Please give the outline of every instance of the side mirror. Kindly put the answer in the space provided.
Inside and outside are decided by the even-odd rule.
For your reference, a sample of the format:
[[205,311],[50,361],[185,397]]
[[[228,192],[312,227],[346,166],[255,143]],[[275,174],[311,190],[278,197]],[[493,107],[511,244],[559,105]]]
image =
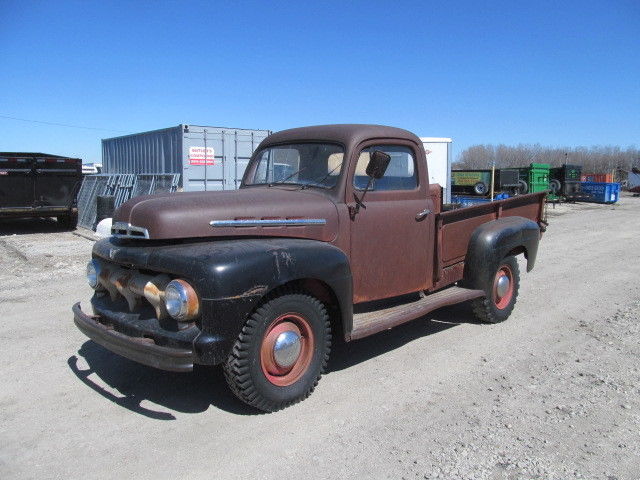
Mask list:
[[390,162],[391,156],[379,150],[374,150],[370,155],[370,159],[368,164],[366,168],[366,175],[374,179],[379,179],[383,177]]

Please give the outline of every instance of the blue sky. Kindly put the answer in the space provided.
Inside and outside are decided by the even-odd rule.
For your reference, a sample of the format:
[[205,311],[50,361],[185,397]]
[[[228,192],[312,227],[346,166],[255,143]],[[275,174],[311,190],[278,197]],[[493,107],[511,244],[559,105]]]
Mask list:
[[[555,146],[640,145],[640,0],[599,1],[393,2],[289,2],[33,1],[0,0],[0,151],[40,151],[81,157],[87,161],[101,161],[100,139],[185,123],[276,130],[297,126],[330,123],[380,123],[406,128],[420,135],[453,137],[455,152],[477,143],[538,143]],[[7,117],[106,129],[81,129],[12,120]]]

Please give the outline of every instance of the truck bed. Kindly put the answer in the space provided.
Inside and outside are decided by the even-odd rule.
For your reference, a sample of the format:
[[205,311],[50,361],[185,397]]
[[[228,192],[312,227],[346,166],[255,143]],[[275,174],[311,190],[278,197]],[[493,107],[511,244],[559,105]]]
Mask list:
[[526,218],[539,224],[543,232],[546,225],[544,214],[545,199],[547,192],[538,192],[530,194],[517,196],[502,200],[448,211],[438,214],[436,221],[437,240],[435,269],[437,273],[436,280],[436,288],[449,284],[462,278],[464,263],[470,237],[477,227],[485,223],[499,218],[511,216],[518,216]]

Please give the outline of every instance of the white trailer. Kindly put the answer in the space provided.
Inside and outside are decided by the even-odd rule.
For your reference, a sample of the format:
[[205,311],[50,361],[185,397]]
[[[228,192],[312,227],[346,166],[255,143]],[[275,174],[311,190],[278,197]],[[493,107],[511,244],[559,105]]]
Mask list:
[[451,203],[451,175],[452,153],[452,138],[420,137],[426,152],[429,177],[430,183],[439,183],[443,188],[443,203]]

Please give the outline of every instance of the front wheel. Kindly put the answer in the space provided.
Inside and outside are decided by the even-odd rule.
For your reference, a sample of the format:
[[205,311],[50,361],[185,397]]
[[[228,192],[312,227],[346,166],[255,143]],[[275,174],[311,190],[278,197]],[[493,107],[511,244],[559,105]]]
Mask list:
[[475,315],[480,321],[490,323],[498,323],[504,321],[509,317],[515,306],[519,288],[519,270],[517,260],[515,256],[508,256],[499,262],[497,268],[492,272],[483,280],[484,284],[481,288],[485,291],[485,297],[477,299],[472,302],[473,310]]
[[274,297],[264,303],[247,320],[223,368],[226,380],[234,394],[242,401],[260,410],[271,412],[279,410],[307,398],[315,388],[326,366],[331,346],[331,331],[329,319],[325,306],[317,299],[304,293],[290,292]]

